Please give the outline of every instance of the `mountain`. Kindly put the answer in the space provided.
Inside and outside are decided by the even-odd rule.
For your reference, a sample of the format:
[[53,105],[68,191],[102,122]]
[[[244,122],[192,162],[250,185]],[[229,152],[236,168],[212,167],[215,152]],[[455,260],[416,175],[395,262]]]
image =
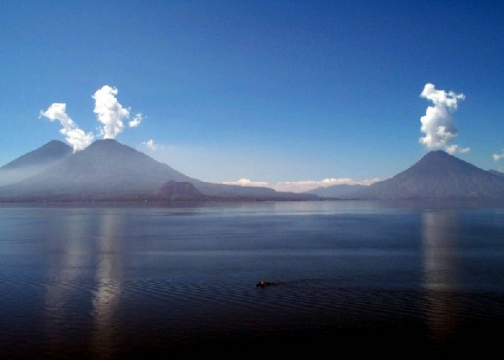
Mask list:
[[111,139],[96,141],[83,150],[73,154],[70,147],[59,141],[52,141],[0,168],[0,180],[5,181],[0,188],[0,201],[72,201],[115,200],[128,201],[151,200],[159,201],[192,200],[204,201],[213,200],[251,201],[256,200],[317,200],[321,197],[335,197],[345,199],[374,199],[378,200],[413,199],[504,199],[504,173],[493,170],[486,171],[442,151],[429,152],[413,166],[389,179],[366,186],[340,185],[316,189],[306,193],[278,192],[270,188],[217,184],[201,181],[187,176],[137,150]]
[[61,141],[53,140],[39,148],[28,153],[20,157],[1,167],[0,168],[0,186],[17,182],[35,175],[45,170],[72,154],[72,148]]
[[441,150],[429,152],[413,166],[389,179],[375,183],[369,186],[344,195],[343,198],[388,200],[397,199],[489,199],[504,198],[504,177],[495,174],[481,169]]
[[272,189],[259,187],[244,187],[209,183],[191,178],[175,170],[166,164],[158,162],[145,154],[112,139],[96,140],[85,149],[62,159],[48,168],[14,184],[0,186],[0,199],[7,200],[33,201],[52,200],[70,201],[75,200],[127,200],[152,199],[161,186],[169,181],[190,183],[205,196],[231,197],[249,197],[293,199],[318,199],[315,195],[305,195],[286,193],[279,193]]
[[341,184],[339,185],[334,185],[326,187],[320,187],[304,192],[306,194],[312,194],[316,195],[320,197],[331,198],[337,198],[353,192],[357,190],[363,188],[368,187],[363,185],[357,185]]
[[488,170],[488,172],[492,174],[500,177],[504,177],[504,173],[501,172],[496,170]]
[[315,195],[309,195],[293,193],[279,192],[266,188],[258,188],[230,186],[227,190],[225,185],[204,183],[203,187],[201,183],[198,186],[208,190],[210,185],[217,185],[216,189],[210,191],[211,195],[202,193],[193,183],[187,182],[178,182],[170,180],[157,189],[154,193],[154,197],[149,197],[148,200],[169,201],[227,201],[231,200],[238,201],[269,201],[292,200],[319,200]]
[[193,180],[186,176],[134,149],[111,139],[96,141],[85,149],[63,159],[48,169],[39,173],[16,184],[0,187],[0,195],[7,191],[13,196],[31,196],[38,197],[71,196],[84,198],[132,196],[138,196],[142,194],[151,193],[167,180],[184,181]]
[[173,180],[170,180],[157,189],[154,194],[158,197],[163,199],[170,200],[204,200],[206,196],[196,189],[192,183],[188,182],[177,182]]

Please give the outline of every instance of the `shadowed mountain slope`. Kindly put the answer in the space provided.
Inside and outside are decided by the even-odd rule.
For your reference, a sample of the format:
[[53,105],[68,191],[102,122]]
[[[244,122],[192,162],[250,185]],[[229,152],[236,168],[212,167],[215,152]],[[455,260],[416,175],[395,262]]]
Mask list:
[[173,180],[170,180],[157,189],[154,194],[160,198],[164,199],[173,200],[204,200],[206,196],[196,189],[192,183],[188,182],[177,182]]
[[479,168],[440,150],[430,152],[415,164],[406,170],[387,180],[379,182],[345,195],[344,198],[367,199],[489,199],[504,198],[504,178]]
[[488,172],[492,174],[500,177],[504,177],[504,173],[501,172],[496,170],[488,170]]

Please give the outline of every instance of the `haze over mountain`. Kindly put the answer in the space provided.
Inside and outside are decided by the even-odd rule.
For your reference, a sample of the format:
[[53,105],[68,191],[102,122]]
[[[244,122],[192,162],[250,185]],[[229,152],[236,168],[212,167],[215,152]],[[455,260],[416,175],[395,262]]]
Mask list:
[[500,177],[504,177],[504,173],[501,172],[493,169],[487,171],[492,174]]
[[35,175],[47,169],[68,156],[72,154],[72,148],[61,141],[53,140],[39,148],[28,153],[16,159],[1,167],[0,168],[0,186],[18,182]]
[[178,182],[171,180],[164,184],[155,191],[155,195],[162,199],[177,200],[205,200],[205,195],[195,188],[193,184],[189,182]]
[[441,150],[429,152],[413,166],[389,179],[375,183],[367,187],[364,187],[341,196],[343,198],[388,200],[399,199],[491,199],[504,198],[504,177],[489,171],[483,170]]
[[[0,187],[0,197],[10,199],[55,199],[78,200],[103,199],[137,199],[141,197],[152,197],[160,187],[170,181],[191,183],[202,194],[208,196],[231,197],[235,196],[244,197],[261,197],[303,199],[315,199],[317,196],[289,193],[280,193],[268,188],[238,186],[207,183],[187,176],[175,170],[166,164],[159,162],[140,152],[113,139],[96,140],[87,148],[53,162],[50,166],[32,176],[21,181]],[[35,160],[45,157],[43,147],[30,155]]]
[[0,201],[84,200],[173,200],[210,200],[220,198],[239,200],[316,200],[320,197],[350,199],[394,200],[405,199],[504,199],[504,174],[495,170],[485,171],[443,151],[431,151],[411,167],[389,179],[366,186],[335,185],[331,187],[314,189],[306,193],[294,193],[278,192],[270,188],[208,183],[190,177],[175,170],[166,164],[158,162],[145,154],[112,139],[96,140],[84,150],[73,153],[69,146],[59,141],[53,141],[15,160],[0,168],[0,178],[5,182],[0,188]]
[[341,184],[337,184],[339,185],[334,185],[326,187],[320,187],[304,192],[308,194],[312,194],[316,195],[320,197],[333,198],[337,198],[353,192],[361,188],[368,187],[365,185],[357,185]]

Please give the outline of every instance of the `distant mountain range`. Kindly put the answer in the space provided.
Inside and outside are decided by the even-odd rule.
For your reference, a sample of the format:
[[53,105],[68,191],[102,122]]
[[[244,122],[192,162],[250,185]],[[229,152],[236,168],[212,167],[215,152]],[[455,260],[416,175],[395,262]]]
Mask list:
[[273,189],[261,187],[247,187],[210,183],[191,178],[171,168],[130,147],[111,139],[96,141],[82,151],[72,154],[71,148],[59,141],[53,141],[23,156],[0,168],[0,200],[9,201],[79,201],[104,200],[125,201],[154,200],[171,200],[184,198],[184,186],[177,186],[176,191],[169,196],[167,190],[162,188],[173,182],[193,184],[190,188],[185,186],[187,199],[195,199],[195,191],[202,194],[198,199],[211,200],[232,199],[247,200],[302,200],[317,199],[316,195],[277,192]]
[[334,185],[326,187],[320,187],[304,192],[308,194],[312,194],[316,195],[320,197],[331,198],[338,198],[345,195],[353,192],[358,189],[368,187],[364,185],[357,185],[341,184],[339,185]]
[[486,171],[442,151],[431,151],[411,167],[389,179],[368,186],[356,185],[338,185],[316,189],[303,193],[279,192],[269,188],[218,184],[201,181],[187,176],[137,150],[111,139],[96,141],[85,149],[74,154],[68,145],[55,140],[0,167],[0,201],[189,201],[222,201],[288,200],[353,199],[380,200],[455,199],[504,199],[504,174],[495,170]]
[[439,150],[429,152],[413,166],[389,179],[375,183],[369,186],[350,186],[342,187],[338,185],[324,189],[313,189],[310,193],[325,197],[330,196],[345,199],[394,200],[439,199],[504,199],[504,174],[495,170],[486,171],[477,167],[443,151]]

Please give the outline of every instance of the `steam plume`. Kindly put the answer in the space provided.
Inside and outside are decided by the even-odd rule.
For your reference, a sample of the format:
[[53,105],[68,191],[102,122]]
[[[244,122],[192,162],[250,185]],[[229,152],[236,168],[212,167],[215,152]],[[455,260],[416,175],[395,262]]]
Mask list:
[[41,110],[40,115],[46,117],[51,121],[58,120],[63,127],[59,132],[66,136],[66,140],[73,148],[74,152],[81,150],[87,147],[93,141],[94,135],[91,133],[86,133],[78,127],[75,123],[66,113],[66,103],[53,103],[45,112]]
[[458,132],[454,124],[454,120],[451,113],[457,110],[458,102],[465,99],[464,94],[457,94],[452,91],[447,93],[443,90],[436,90],[433,84],[427,82],[420,96],[433,102],[434,106],[429,106],[426,111],[426,115],[422,116],[420,120],[422,124],[421,131],[425,133],[425,136],[420,138],[419,142],[424,145],[429,149],[439,148],[444,147],[448,153],[452,154],[458,152],[469,152],[470,148],[462,148],[452,143]]
[[[96,91],[92,98],[95,99],[95,104],[94,113],[97,113],[97,118],[103,125],[101,133],[104,139],[114,139],[118,134],[124,130],[123,119],[128,119],[130,115],[129,109],[123,108],[121,104],[117,101],[116,96],[118,92],[117,88],[113,88],[107,85]],[[141,120],[141,113],[131,121],[133,123],[132,127],[137,126]]]

